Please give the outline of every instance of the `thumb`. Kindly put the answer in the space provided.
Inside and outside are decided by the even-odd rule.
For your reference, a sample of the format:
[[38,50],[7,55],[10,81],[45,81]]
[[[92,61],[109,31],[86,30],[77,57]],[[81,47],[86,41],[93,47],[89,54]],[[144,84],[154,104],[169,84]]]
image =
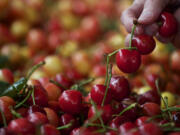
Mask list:
[[145,3],[144,8],[138,20],[139,23],[144,24],[151,24],[156,21],[159,17],[160,14],[164,8],[168,3],[168,0],[146,0]]

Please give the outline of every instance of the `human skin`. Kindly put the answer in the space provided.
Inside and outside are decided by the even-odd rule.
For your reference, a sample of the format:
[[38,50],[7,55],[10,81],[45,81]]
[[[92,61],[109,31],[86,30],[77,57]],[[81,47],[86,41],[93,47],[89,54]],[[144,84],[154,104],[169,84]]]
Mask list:
[[[122,23],[125,27],[128,33],[129,32],[130,33],[132,29],[133,24],[133,20],[137,20],[139,24],[136,28],[135,33],[136,35],[143,34],[145,34],[144,33],[152,36],[156,36],[158,40],[165,43],[170,42],[172,42],[175,46],[180,48],[180,8],[179,8],[174,12],[174,16],[175,16],[177,20],[179,25],[177,34],[172,37],[166,38],[161,37],[158,33],[158,29],[159,27],[157,23],[157,21],[160,15],[164,8],[168,5],[177,5],[177,3],[180,3],[180,0],[134,0],[133,4],[127,9],[124,11],[123,12],[121,18]],[[126,38],[126,45],[127,45],[130,38],[130,34],[128,34]]]

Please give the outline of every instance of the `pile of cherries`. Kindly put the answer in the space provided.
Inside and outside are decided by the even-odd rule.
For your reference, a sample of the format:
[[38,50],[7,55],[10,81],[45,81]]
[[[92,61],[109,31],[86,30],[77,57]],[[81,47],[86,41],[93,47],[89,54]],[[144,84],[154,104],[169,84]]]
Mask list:
[[[4,11],[4,16],[0,16],[0,42],[1,46],[0,65],[0,106],[0,135],[161,135],[165,134],[170,135],[180,135],[180,94],[179,90],[180,76],[180,50],[172,48],[168,49],[148,35],[134,35],[136,25],[142,25],[134,20],[129,47],[121,47],[115,45],[122,43],[123,36],[113,30],[115,26],[109,20],[117,20],[120,11],[116,8],[117,2],[110,0],[102,0],[99,2],[93,2],[93,0],[64,0],[51,2],[49,1],[43,2],[42,0],[36,1],[32,0],[22,1],[12,0],[12,3],[8,3],[8,0],[3,0],[0,4],[0,11]],[[177,27],[177,22],[171,13],[163,12],[160,17],[158,24],[160,24],[159,30],[159,34],[164,37],[171,37],[176,33]],[[111,61],[111,57],[116,54],[116,64]],[[106,21],[111,24],[100,24]],[[106,57],[106,63],[104,63],[104,54]],[[43,11],[50,11],[47,14]],[[47,4],[44,8],[43,4]]]

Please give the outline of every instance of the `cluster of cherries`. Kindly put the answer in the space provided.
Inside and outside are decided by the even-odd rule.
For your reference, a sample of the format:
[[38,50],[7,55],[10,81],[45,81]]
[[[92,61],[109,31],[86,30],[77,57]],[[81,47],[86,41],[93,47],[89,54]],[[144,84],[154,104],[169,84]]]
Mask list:
[[[116,64],[118,65],[119,69],[126,73],[131,73],[136,72],[139,68],[141,64],[141,55],[146,55],[151,53],[154,49],[156,45],[155,41],[152,36],[147,35],[143,34],[144,35],[139,35],[131,39],[130,45],[128,49],[121,49],[116,55]],[[171,37],[177,32],[177,22],[173,15],[172,14],[167,12],[163,12],[160,17],[161,25],[159,29],[159,33],[161,36],[166,38]],[[138,22],[134,22],[134,25],[137,25]],[[132,29],[132,33],[133,35],[133,31]],[[131,48],[134,47],[136,48]]]

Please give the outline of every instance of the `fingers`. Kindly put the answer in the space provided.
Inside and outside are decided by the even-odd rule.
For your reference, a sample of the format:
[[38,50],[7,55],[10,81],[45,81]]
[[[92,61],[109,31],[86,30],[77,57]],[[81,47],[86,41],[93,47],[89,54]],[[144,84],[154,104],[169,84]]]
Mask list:
[[[133,20],[136,19],[137,19],[137,18],[141,12],[143,8],[144,0],[136,0],[131,7],[124,11],[122,14],[121,20],[123,24],[126,28],[129,33],[131,32],[133,24]],[[136,31],[135,29],[135,34],[139,34],[143,33],[143,29],[142,26],[137,26]]]
[[157,20],[160,14],[166,5],[167,4],[167,0],[146,0],[144,6],[144,8],[138,20],[139,23],[144,24],[151,24]]
[[159,28],[160,27],[156,24],[158,23],[154,23],[150,25],[147,25],[145,28],[145,32],[144,33],[148,35],[153,36],[158,32]]

